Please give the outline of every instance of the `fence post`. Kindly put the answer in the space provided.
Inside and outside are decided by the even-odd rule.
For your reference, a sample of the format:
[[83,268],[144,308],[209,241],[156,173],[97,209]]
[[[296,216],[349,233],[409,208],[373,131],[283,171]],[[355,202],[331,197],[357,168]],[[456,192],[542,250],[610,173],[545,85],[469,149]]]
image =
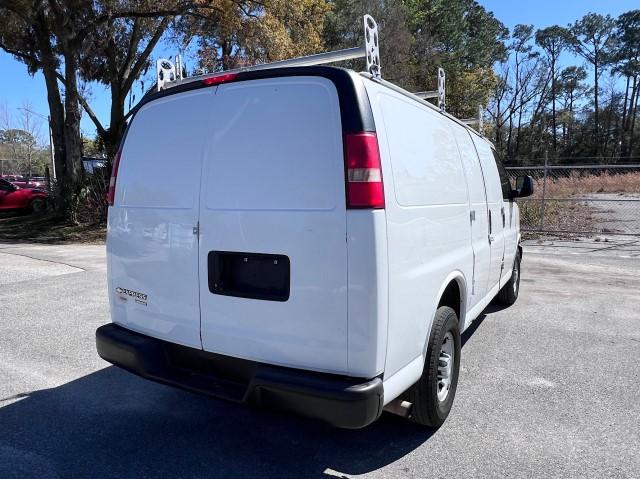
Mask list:
[[540,230],[544,232],[544,218],[545,208],[546,186],[547,181],[548,161],[548,152],[549,151],[545,150],[544,155],[544,164],[543,181],[543,185],[541,205],[541,209]]

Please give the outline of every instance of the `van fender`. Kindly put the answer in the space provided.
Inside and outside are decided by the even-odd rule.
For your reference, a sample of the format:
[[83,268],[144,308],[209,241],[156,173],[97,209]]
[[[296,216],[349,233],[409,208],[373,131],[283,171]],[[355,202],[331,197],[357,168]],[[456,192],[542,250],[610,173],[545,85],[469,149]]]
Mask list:
[[[440,302],[447,287],[454,279],[458,284],[460,292],[460,314],[458,319],[460,331],[464,331],[464,321],[466,313],[467,282],[464,273],[459,270],[455,270],[449,274],[442,283],[438,292],[436,306]],[[424,339],[422,352],[423,364],[426,359],[426,354],[431,331],[435,317],[437,307],[435,307],[430,322],[426,337]]]

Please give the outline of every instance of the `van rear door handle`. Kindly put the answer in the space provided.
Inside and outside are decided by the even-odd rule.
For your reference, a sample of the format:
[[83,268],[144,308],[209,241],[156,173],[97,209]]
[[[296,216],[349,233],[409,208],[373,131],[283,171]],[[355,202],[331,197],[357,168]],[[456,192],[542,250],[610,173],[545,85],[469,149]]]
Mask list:
[[488,236],[489,242],[490,244],[494,242],[495,241],[495,237],[494,235],[490,235]]

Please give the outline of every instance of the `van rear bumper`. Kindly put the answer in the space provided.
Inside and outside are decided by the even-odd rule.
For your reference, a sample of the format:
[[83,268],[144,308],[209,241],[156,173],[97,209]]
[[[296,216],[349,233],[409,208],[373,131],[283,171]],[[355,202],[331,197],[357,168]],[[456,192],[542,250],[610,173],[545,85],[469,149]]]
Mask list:
[[115,324],[108,324],[96,329],[96,342],[98,354],[106,361],[147,379],[218,398],[290,411],[327,422],[335,426],[347,428],[361,428],[375,421],[381,415],[383,404],[383,384],[380,378],[362,379],[275,366],[207,352],[157,339],[131,331]]

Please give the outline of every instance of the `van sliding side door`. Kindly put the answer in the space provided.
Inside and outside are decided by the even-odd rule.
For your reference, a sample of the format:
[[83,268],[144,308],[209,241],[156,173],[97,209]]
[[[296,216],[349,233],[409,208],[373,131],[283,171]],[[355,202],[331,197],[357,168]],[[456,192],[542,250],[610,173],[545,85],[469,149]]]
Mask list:
[[502,189],[499,172],[490,145],[485,141],[479,138],[472,137],[481,163],[487,194],[487,217],[489,228],[487,240],[490,246],[491,263],[487,290],[488,292],[499,285],[500,280],[504,266],[504,262],[505,244],[503,216],[505,213]]

